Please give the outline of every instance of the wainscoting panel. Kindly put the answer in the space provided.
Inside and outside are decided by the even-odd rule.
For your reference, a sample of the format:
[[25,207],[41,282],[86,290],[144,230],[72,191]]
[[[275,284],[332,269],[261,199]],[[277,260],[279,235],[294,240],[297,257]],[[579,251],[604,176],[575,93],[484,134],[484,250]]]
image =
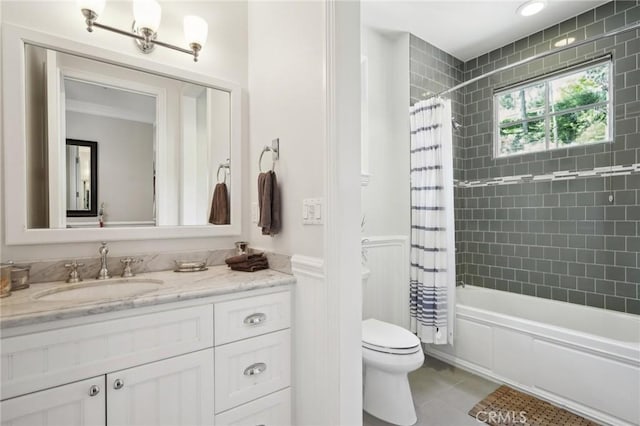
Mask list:
[[294,255],[291,260],[292,272],[297,281],[294,287],[294,318],[292,322],[293,338],[293,366],[294,376],[292,380],[294,412],[294,425],[324,425],[331,424],[330,414],[326,408],[329,404],[331,375],[329,369],[328,353],[333,349],[328,347],[327,294],[327,287],[325,280],[323,259]]
[[370,271],[368,277],[363,283],[363,319],[373,318],[395,324],[405,328],[409,328],[409,236],[373,236],[363,238],[363,266]]

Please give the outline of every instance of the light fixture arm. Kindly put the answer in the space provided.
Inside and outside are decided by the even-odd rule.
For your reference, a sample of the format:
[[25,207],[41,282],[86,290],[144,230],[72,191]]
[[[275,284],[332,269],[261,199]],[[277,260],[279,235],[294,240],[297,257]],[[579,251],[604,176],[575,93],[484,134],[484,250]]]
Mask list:
[[138,47],[145,53],[152,51],[154,46],[157,45],[191,55],[193,56],[194,63],[198,61],[199,53],[202,47],[199,43],[190,43],[191,50],[179,47],[156,39],[157,33],[147,28],[140,29],[141,35],[133,31],[130,32],[97,22],[97,14],[89,9],[82,9],[82,13],[85,18],[88,32],[93,32],[93,28],[95,27],[135,39],[139,42]]

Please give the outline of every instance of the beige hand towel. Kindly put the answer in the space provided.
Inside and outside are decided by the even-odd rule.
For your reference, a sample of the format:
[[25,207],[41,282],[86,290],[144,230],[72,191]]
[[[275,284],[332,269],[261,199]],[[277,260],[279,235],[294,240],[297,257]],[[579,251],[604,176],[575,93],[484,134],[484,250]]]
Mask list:
[[219,183],[215,186],[209,219],[209,223],[216,225],[230,224],[229,198],[226,183]]
[[280,194],[275,172],[270,171],[259,174],[258,178],[258,198],[260,214],[260,218],[258,224],[262,229],[262,235],[274,235],[280,232],[281,226],[281,217]]

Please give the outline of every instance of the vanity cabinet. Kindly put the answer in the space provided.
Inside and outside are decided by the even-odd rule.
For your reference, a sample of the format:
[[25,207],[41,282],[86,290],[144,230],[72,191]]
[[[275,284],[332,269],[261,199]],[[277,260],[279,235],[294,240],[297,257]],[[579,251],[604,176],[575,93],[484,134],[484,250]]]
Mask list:
[[66,426],[85,425],[90,426],[167,425],[210,425],[212,417],[210,409],[213,405],[213,350],[209,349],[168,359],[25,395],[2,402],[2,426]]
[[289,290],[234,299],[181,308],[179,303],[162,311],[118,318],[87,324],[60,327],[3,338],[1,342],[2,380],[0,409],[2,425],[101,425],[116,426],[139,425],[266,425],[283,426],[291,424],[291,370],[290,295]]

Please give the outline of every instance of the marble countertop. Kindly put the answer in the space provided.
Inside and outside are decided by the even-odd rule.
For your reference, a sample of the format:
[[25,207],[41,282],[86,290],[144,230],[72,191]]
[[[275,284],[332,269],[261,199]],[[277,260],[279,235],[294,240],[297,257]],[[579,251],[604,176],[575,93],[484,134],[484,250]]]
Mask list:
[[[232,271],[224,265],[210,267],[207,271],[184,273],[165,271],[140,274],[130,279],[115,277],[106,281],[86,280],[76,284],[68,284],[61,281],[32,284],[30,288],[13,292],[9,297],[0,299],[0,329],[109,312],[239,292],[288,285],[296,282],[293,276],[269,269],[250,273]],[[77,292],[56,292],[57,289],[72,288],[67,286],[95,287],[96,291],[89,290],[73,295]],[[48,295],[47,300],[39,299],[42,295]],[[139,290],[132,295],[132,287]]]

